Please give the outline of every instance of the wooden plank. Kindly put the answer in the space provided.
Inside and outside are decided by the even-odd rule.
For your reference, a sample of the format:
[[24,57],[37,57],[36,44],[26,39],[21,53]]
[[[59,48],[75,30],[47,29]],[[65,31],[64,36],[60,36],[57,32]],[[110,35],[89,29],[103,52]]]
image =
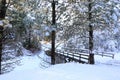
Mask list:
[[79,54],[81,53],[77,54],[79,53],[69,53],[65,51],[63,51],[57,50],[57,55],[61,56],[65,56],[64,57],[69,59],[69,61],[72,60],[72,61],[76,61],[80,63],[88,63],[88,62],[81,60],[84,59],[88,61],[89,59],[89,55],[87,54],[88,55],[84,54]]
[[96,52],[98,53],[94,55],[99,55],[103,57],[106,56],[104,57],[109,57],[114,58],[114,53],[110,52]]

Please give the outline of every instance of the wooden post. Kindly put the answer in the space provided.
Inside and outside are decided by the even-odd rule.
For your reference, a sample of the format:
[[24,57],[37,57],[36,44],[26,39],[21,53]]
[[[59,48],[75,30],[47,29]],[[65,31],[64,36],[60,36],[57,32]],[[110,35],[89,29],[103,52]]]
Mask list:
[[[92,27],[91,23],[89,23],[89,62],[90,64],[94,64],[94,54],[92,53],[93,47],[93,25]],[[88,20],[91,21],[92,17],[92,12],[91,11],[92,7],[91,2],[93,1],[89,0],[87,1],[89,2],[88,9]]]
[[[51,64],[54,65],[55,63],[55,35],[56,37],[55,33],[56,33],[54,29],[52,29],[52,33],[51,36],[52,34],[52,39],[51,52]],[[56,18],[55,11],[55,1],[53,0],[52,5],[52,27],[55,27],[56,23],[56,19],[54,18]]]
[[81,61],[81,54],[79,54],[79,61]]
[[51,55],[51,64],[54,65],[55,63],[55,31],[53,29],[52,34],[52,42]]

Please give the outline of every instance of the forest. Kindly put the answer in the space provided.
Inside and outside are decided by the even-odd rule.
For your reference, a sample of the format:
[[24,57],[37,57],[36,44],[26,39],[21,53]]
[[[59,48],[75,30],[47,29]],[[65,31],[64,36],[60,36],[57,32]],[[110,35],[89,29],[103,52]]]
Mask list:
[[[59,49],[63,51],[70,50],[76,51],[79,50],[83,50],[87,51],[88,49],[89,56],[89,60],[91,60],[87,63],[94,64],[94,54],[101,53],[112,53],[112,54],[120,52],[120,0],[18,0],[0,0],[0,74],[6,73],[11,71],[13,69],[13,65],[19,65],[20,61],[21,61],[18,57],[24,56],[23,49],[29,50],[31,52],[30,56],[35,55],[37,55],[35,53],[39,51],[52,51],[46,55],[51,55],[53,63],[51,64],[54,64],[54,58],[55,56],[51,53],[55,53],[55,51]],[[50,44],[50,46],[46,46],[42,44]]]

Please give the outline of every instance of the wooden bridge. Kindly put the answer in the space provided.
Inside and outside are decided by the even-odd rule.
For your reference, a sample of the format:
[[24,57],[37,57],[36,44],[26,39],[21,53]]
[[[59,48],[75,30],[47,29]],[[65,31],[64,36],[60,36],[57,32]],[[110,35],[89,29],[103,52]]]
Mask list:
[[73,61],[75,62],[84,63],[89,63],[89,55],[86,51],[84,52],[77,51],[79,50],[77,49],[72,50],[74,49],[67,49],[63,51],[61,50],[56,50],[55,53],[56,51],[55,57],[56,55],[56,63],[66,62],[64,63]]
[[[57,50],[55,51],[56,55],[55,53],[56,60],[55,58],[57,64],[58,63],[64,63],[74,61],[75,62],[84,63],[88,64],[89,62],[89,58],[90,58],[89,54],[89,50],[87,49],[66,49],[62,50]],[[102,56],[103,57],[107,57],[114,58],[114,53],[110,52],[93,52],[94,55]]]
[[[89,54],[89,50],[87,49],[79,49],[71,48],[73,49],[69,48],[65,48],[60,50],[59,49],[55,50],[55,63],[61,63],[72,62],[70,61],[76,62],[88,64],[89,62],[90,57]],[[93,51],[93,54],[96,55],[103,57],[109,57],[114,59],[114,53],[112,52],[103,52]],[[47,55],[51,56],[51,52],[49,49],[46,51]]]

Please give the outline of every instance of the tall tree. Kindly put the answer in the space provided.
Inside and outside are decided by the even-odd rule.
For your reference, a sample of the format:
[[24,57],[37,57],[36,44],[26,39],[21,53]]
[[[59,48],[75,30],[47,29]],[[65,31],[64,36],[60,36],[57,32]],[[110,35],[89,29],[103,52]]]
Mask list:
[[2,25],[0,25],[0,74],[2,74],[1,71],[1,66],[2,58],[1,60],[2,56],[2,48],[3,34],[3,29],[4,29],[2,20],[5,18],[6,12],[8,5],[6,5],[9,4],[10,0],[9,0],[7,4],[7,2],[6,0],[0,0],[0,20]]
[[94,64],[94,54],[92,53],[93,49],[93,27],[91,23],[92,16],[91,9],[92,11],[92,6],[91,1],[93,0],[88,0],[88,4],[89,2],[88,7],[88,13],[89,27],[89,62],[90,64]]

